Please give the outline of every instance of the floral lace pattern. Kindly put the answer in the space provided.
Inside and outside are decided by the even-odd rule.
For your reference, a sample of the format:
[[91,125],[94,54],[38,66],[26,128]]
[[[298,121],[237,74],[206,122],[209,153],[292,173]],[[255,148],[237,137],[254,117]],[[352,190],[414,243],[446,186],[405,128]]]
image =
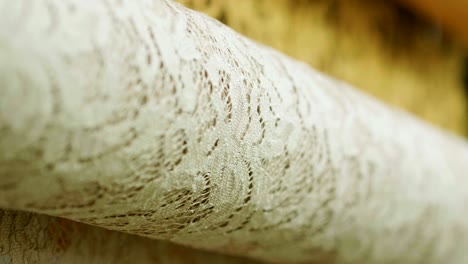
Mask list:
[[48,214],[110,229],[210,250],[277,262],[338,261],[345,263],[465,263],[468,243],[468,227],[462,219],[468,214],[466,184],[468,146],[463,140],[436,129],[398,110],[385,106],[353,89],[277,52],[246,39],[214,20],[167,0],[109,1],[67,0],[30,3],[23,1],[3,1],[0,58],[0,204],[2,208]]

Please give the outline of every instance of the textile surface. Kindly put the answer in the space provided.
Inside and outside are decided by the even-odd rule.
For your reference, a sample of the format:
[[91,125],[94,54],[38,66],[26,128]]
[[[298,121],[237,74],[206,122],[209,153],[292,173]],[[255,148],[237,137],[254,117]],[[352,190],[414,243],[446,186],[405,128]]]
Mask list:
[[27,263],[90,264],[100,264],[104,263],[121,264],[135,263],[142,264],[204,264],[211,263],[216,264],[257,263],[251,260],[201,251],[172,244],[167,242],[154,240],[87,225],[60,218],[22,212],[5,211],[0,213],[0,263],[5,264]]
[[397,1],[353,0],[275,0],[274,4],[269,0],[240,0],[236,1],[216,0],[176,0],[191,9],[199,10],[220,21],[241,34],[293,57],[328,75],[346,82],[358,89],[374,96],[386,103],[400,107],[413,114],[436,125],[468,137],[468,103],[466,89],[463,84],[468,66],[463,66],[466,52],[444,33],[442,27],[432,24],[398,5]]
[[407,263],[466,263],[468,243],[466,173],[468,169],[468,149],[466,141],[422,122],[401,111],[390,107],[277,52],[246,39],[214,20],[167,0],[113,1],[67,1],[40,2],[20,1],[1,1],[0,62],[0,208],[40,213],[146,237],[165,240],[202,249],[274,262]]

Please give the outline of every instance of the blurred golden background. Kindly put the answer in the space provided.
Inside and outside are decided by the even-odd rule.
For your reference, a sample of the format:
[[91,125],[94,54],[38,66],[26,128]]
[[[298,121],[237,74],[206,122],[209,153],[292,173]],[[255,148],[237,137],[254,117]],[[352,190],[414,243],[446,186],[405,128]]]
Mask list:
[[[186,0],[177,0],[188,7],[206,13],[251,39],[272,47],[309,64],[313,67],[334,77],[345,81],[385,102],[402,108],[432,123],[464,136],[468,136],[468,102],[464,80],[466,72],[465,52],[461,45],[451,39],[440,26],[414,14],[393,1],[366,0]],[[418,2],[417,0],[402,0]]]

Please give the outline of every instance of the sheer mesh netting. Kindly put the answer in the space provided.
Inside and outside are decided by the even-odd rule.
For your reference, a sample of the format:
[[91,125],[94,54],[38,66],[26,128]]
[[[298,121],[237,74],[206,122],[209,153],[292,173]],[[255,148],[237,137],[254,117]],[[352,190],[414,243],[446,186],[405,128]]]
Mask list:
[[[2,0],[0,35],[0,206],[4,209],[40,213],[156,239],[162,239],[197,248],[276,262],[324,261],[346,263],[468,263],[467,182],[468,148],[465,141],[438,130],[398,110],[385,106],[353,89],[277,52],[242,37],[218,22],[167,0],[49,1]],[[12,232],[3,232],[0,236],[11,236]]]

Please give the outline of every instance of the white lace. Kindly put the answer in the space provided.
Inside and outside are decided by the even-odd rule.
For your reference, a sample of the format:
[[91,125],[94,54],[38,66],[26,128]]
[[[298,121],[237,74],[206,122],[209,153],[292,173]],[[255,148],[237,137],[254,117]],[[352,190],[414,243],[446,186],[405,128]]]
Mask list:
[[467,189],[468,147],[465,141],[438,130],[398,110],[385,106],[347,86],[315,71],[305,65],[242,37],[218,22],[167,0],[116,1],[64,0],[32,3],[26,8],[26,1],[3,1],[0,52],[0,206],[5,209],[21,210],[62,217],[106,228],[210,250],[278,262],[301,262],[324,259],[346,263],[466,263],[468,259]]

